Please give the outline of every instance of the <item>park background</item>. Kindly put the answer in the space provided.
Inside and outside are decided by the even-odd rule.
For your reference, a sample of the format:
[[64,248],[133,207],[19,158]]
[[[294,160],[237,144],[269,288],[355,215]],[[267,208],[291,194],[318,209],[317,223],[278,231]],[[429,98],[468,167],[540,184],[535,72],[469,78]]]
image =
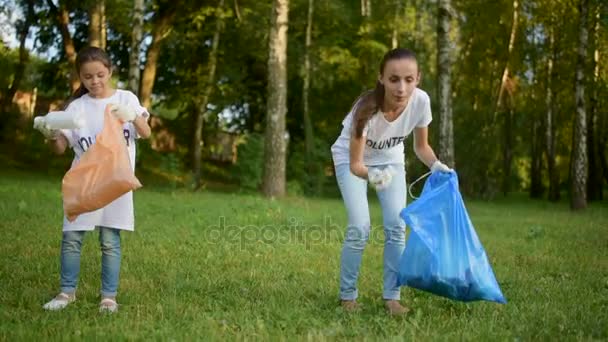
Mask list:
[[[37,337],[80,339],[91,337],[110,339],[294,338],[309,339],[359,338],[469,339],[608,339],[608,203],[604,197],[608,181],[608,4],[601,0],[272,0],[167,1],[163,0],[0,0],[0,175],[1,252],[0,337],[7,340]],[[372,219],[377,235],[366,249],[361,281],[363,312],[353,316],[337,310],[337,275],[345,215],[335,180],[329,148],[341,131],[341,122],[360,93],[374,86],[382,54],[397,46],[415,50],[422,75],[420,87],[430,95],[434,119],[430,126],[431,144],[442,160],[457,170],[465,201],[509,304],[457,303],[405,288],[403,301],[414,308],[413,316],[396,319],[383,315],[380,295],[382,239],[379,207],[370,189]],[[124,255],[119,314],[112,318],[96,315],[99,269],[98,248],[90,240],[84,252],[78,303],[61,313],[44,313],[40,305],[55,294],[58,275],[61,210],[60,179],[70,165],[72,154],[52,156],[41,134],[32,129],[34,117],[60,108],[79,83],[73,67],[77,51],[88,44],[105,48],[114,62],[113,81],[117,87],[133,90],[151,113],[152,138],[138,142],[137,175],[145,186],[135,194],[137,231],[123,236]],[[411,136],[405,142],[408,183],[428,171],[413,155]]]

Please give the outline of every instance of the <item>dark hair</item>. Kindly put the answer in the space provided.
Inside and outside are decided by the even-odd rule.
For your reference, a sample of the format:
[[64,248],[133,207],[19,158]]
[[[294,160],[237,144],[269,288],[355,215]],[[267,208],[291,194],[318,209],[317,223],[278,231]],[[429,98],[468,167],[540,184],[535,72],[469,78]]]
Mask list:
[[[82,66],[86,63],[96,61],[100,62],[111,71],[112,69],[112,63],[110,58],[106,52],[102,49],[97,47],[90,46],[82,49],[78,52],[75,63],[75,68],[78,75],[80,75],[80,70]],[[88,91],[81,82],[81,85],[74,92],[71,96],[66,102],[64,109],[73,101],[79,98],[88,92]]]
[[[353,124],[355,137],[359,138],[362,136],[365,125],[377,111],[383,109],[383,105],[385,93],[384,87],[378,80],[374,89],[366,91],[359,96],[355,102],[354,107],[354,117]],[[387,62],[391,60],[406,59],[410,59],[417,60],[414,52],[408,49],[402,48],[398,48],[389,51],[385,54],[381,62],[379,73],[382,75]]]

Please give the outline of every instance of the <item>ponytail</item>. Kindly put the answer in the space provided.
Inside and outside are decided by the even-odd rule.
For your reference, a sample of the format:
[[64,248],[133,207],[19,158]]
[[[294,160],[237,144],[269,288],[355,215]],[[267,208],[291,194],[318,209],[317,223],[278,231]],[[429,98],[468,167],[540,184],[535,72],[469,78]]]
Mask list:
[[378,81],[377,82],[375,88],[364,93],[357,99],[354,110],[354,118],[353,122],[354,130],[354,136],[357,138],[361,138],[363,134],[363,131],[367,123],[375,113],[382,109],[385,92],[384,86]]

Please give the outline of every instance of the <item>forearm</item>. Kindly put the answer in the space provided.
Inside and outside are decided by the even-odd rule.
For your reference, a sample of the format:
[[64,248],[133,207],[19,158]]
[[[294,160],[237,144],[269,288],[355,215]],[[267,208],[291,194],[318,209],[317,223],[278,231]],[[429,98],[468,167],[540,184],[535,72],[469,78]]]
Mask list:
[[133,120],[133,124],[138,134],[141,138],[146,139],[150,137],[151,133],[151,129],[146,120],[143,116],[140,115],[135,118],[135,120]]
[[58,138],[46,140],[46,144],[48,145],[52,152],[58,155],[62,155],[65,151],[68,145],[68,143],[66,139],[63,135],[60,135],[56,137]]
[[415,146],[414,150],[416,155],[420,161],[430,168],[433,164],[434,162],[438,160],[433,150],[430,145],[426,144],[423,144],[419,146]]
[[363,161],[365,139],[361,137],[358,138],[352,135],[350,143],[350,169],[353,174],[363,179],[367,179],[368,175],[368,169],[365,165]]

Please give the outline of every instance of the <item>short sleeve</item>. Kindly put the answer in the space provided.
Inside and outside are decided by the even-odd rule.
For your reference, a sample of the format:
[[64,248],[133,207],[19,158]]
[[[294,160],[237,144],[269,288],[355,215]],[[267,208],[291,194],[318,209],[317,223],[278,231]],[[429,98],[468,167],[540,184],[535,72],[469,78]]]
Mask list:
[[430,103],[430,99],[426,93],[423,93],[423,95],[421,98],[421,105],[420,107],[421,115],[416,127],[426,127],[430,124],[432,120],[432,116]]

